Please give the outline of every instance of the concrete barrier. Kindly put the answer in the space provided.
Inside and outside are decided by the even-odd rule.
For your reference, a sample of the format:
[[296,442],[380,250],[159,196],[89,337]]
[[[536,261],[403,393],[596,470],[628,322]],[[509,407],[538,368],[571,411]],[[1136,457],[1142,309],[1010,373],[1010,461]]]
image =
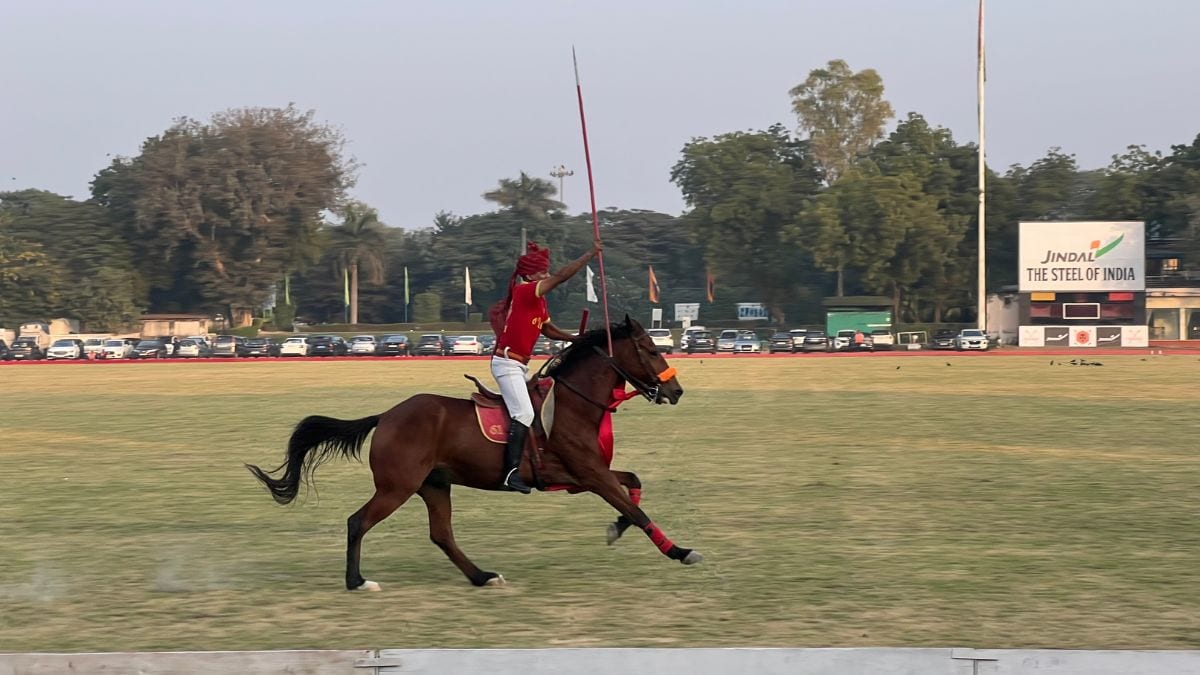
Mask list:
[[1148,651],[1004,650],[941,648],[681,649],[590,648],[586,649],[421,649],[334,651],[204,652],[40,654],[0,654],[0,675],[45,675],[58,673],[120,675],[213,675],[231,673],[246,675],[407,675],[415,674],[552,675],[634,675],[642,673],[688,673],[694,675],[760,674],[764,675],[1200,675],[1200,651]]

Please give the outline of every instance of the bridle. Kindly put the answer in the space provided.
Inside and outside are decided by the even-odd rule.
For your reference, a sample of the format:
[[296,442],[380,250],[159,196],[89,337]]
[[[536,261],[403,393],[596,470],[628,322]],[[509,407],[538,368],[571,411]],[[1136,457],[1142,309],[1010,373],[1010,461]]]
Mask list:
[[[677,372],[675,368],[669,366],[664,370],[653,375],[653,381],[649,382],[632,375],[618,364],[615,359],[599,346],[593,345],[592,349],[619,377],[630,384],[636,392],[652,403],[659,403],[662,397],[661,389],[664,384],[676,376]],[[653,373],[654,369],[640,343],[640,339],[648,335],[644,332],[638,335],[629,334],[639,362],[645,372]],[[558,378],[557,381],[588,402],[606,411],[615,412],[615,406],[598,402],[577,389],[563,378]]]

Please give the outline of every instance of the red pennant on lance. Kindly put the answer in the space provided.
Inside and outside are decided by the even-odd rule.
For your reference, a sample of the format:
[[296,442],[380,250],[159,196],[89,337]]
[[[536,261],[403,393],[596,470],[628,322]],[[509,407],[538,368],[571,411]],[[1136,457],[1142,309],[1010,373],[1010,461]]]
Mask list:
[[650,302],[657,304],[660,302],[659,291],[659,286],[655,275],[652,266],[649,266],[649,296]]
[[715,283],[715,279],[711,271],[706,271],[706,292],[707,300],[710,304],[714,302]]

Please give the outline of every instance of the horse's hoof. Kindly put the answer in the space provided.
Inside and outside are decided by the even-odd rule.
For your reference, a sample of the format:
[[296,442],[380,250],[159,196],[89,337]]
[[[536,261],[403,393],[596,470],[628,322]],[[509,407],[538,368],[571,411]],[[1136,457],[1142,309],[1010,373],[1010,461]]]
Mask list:
[[687,554],[681,562],[685,565],[692,565],[697,564],[703,561],[703,556],[699,553],[693,550]]
[[380,585],[376,582],[368,580],[365,580],[362,584],[355,588],[354,591],[377,592],[382,590]]
[[484,585],[487,586],[497,587],[506,585],[506,582],[502,575],[497,575],[487,580]]
[[616,523],[611,523],[607,526],[606,537],[606,541],[607,545],[611,546],[622,536],[622,532]]

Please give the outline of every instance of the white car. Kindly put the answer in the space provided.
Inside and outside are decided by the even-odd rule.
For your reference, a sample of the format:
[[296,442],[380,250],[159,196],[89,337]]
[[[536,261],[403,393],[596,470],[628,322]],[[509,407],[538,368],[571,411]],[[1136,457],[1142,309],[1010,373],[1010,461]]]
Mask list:
[[209,351],[203,342],[193,339],[184,339],[179,342],[175,355],[180,358],[199,358],[209,355]]
[[670,329],[652,328],[647,330],[647,333],[660,352],[668,354],[672,354],[674,349],[674,343],[672,334]]
[[280,356],[308,356],[309,352],[309,346],[307,337],[293,337],[285,339],[280,348]]
[[103,351],[105,339],[103,338],[89,338],[84,341],[84,350],[87,358],[100,358]]
[[85,347],[83,341],[76,339],[58,339],[49,348],[46,353],[46,360],[71,359],[79,359],[86,358]]
[[989,346],[988,338],[984,331],[977,329],[963,329],[955,338],[955,348],[960,351],[965,350],[975,350],[986,351]]
[[870,335],[873,350],[892,350],[895,345],[895,336],[890,332],[886,330],[873,330]]
[[375,337],[370,335],[360,335],[352,338],[350,346],[350,354],[354,356],[373,355],[377,352],[377,343]]
[[104,359],[129,359],[134,352],[135,342],[128,339],[110,339],[105,341],[102,354]]
[[483,353],[482,343],[479,341],[477,336],[471,335],[463,335],[454,338],[451,349],[451,355],[479,355]]

